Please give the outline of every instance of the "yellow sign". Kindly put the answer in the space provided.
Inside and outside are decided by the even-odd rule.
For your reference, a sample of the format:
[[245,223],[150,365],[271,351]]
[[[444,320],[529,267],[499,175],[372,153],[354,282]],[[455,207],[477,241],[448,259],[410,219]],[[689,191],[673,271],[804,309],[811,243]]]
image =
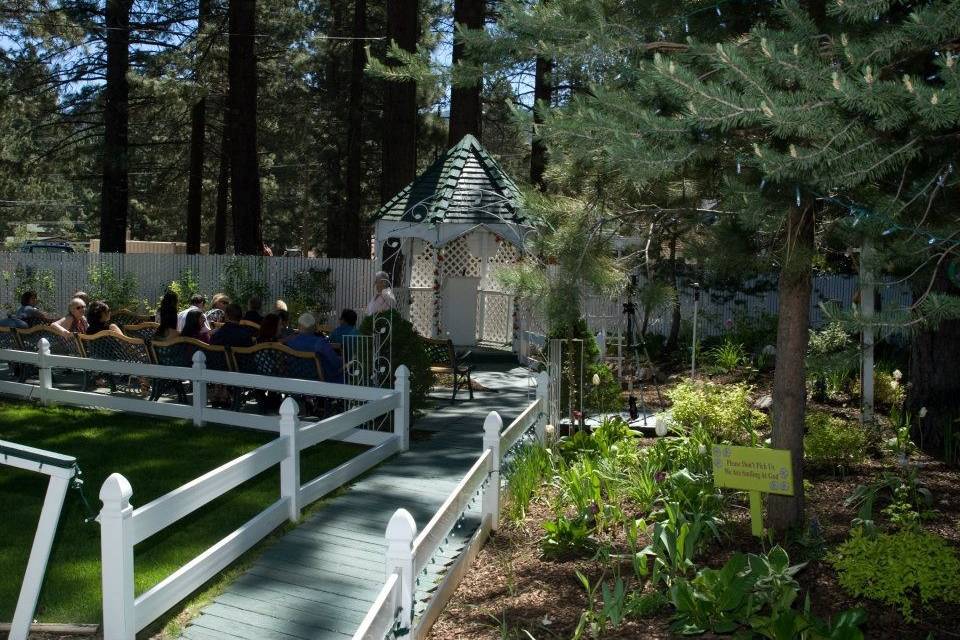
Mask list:
[[789,450],[719,445],[714,445],[712,453],[714,482],[716,486],[743,490],[786,495],[793,495],[793,480],[790,454]]

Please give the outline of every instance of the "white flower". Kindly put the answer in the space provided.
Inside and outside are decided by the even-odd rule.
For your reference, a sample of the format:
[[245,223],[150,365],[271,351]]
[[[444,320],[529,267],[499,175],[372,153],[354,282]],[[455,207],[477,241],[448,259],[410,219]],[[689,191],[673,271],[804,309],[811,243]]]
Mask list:
[[921,419],[925,418],[927,414],[927,409],[924,405],[919,411],[918,414]]
[[902,379],[902,373],[899,369],[895,369],[892,373],[892,377],[896,380],[898,381]]
[[899,387],[899,383],[897,379],[895,379],[890,381],[889,385],[891,389],[895,390]]
[[700,444],[698,448],[698,452],[701,456],[706,454],[707,450],[706,446],[704,444]]
[[599,375],[595,373],[592,378],[592,383],[595,387],[600,385],[600,377]]

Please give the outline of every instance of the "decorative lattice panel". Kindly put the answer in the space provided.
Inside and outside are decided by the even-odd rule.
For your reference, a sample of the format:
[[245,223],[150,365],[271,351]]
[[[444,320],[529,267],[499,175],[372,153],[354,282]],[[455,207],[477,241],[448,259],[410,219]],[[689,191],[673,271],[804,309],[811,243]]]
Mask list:
[[414,251],[410,285],[411,288],[432,288],[434,285],[434,246],[421,240],[415,240],[416,245]]
[[470,242],[466,236],[462,236],[441,247],[441,271],[444,277],[453,276],[480,277],[482,258],[471,251]]
[[[503,266],[514,265],[519,261],[520,255],[515,245],[506,241],[499,237],[491,234],[489,238],[493,246],[488,245],[487,252],[489,256],[487,262],[487,268],[481,286],[482,290],[503,292],[503,288],[496,278],[496,271]],[[495,253],[493,250],[494,246],[496,249]]]
[[482,311],[483,315],[483,331],[482,340],[489,343],[504,344],[510,342],[512,338],[513,316],[511,312],[511,296],[505,294],[485,293],[483,299]]
[[434,313],[434,293],[432,289],[418,290],[410,291],[410,321],[419,334],[426,337],[432,337],[435,318]]

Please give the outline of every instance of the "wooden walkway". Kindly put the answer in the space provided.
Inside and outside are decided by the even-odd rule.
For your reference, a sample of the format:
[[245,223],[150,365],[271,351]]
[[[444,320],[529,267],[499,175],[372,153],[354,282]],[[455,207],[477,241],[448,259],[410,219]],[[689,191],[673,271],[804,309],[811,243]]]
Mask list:
[[[389,519],[397,508],[406,508],[422,528],[482,452],[482,424],[489,411],[497,410],[508,425],[533,398],[524,369],[505,371],[477,372],[473,379],[494,392],[476,392],[474,401],[458,399],[455,405],[440,397],[438,408],[414,424],[410,450],[391,459],[351,486],[346,493],[333,499],[263,553],[246,573],[237,579],[186,627],[181,637],[193,640],[240,638],[252,640],[343,640],[353,634],[385,582],[384,533]],[[441,551],[418,581],[417,613],[423,610],[437,577],[453,562],[478,524],[479,499],[460,527],[455,527]]]

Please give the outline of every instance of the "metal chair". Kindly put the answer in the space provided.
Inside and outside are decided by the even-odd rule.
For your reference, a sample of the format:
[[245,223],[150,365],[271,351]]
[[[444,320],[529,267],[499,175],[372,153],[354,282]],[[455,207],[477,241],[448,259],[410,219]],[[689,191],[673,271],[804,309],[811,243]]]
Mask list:
[[152,316],[143,315],[127,309],[120,309],[111,313],[111,321],[123,329],[127,325],[133,325],[151,322],[156,319]]
[[[204,352],[207,368],[221,370],[229,370],[227,354],[225,347],[216,345],[209,345],[198,340],[184,337],[177,337],[171,339],[149,343],[149,350],[152,362],[159,365],[182,367],[192,367],[194,354],[198,351]],[[178,402],[186,404],[186,387],[183,380],[157,379],[153,382],[150,400],[157,401],[168,387],[173,386],[177,394]]]
[[143,340],[147,343],[152,342],[159,327],[159,323],[151,321],[133,324],[122,325],[122,330],[125,335]]
[[[0,326],[0,349],[11,350],[22,350],[18,337],[17,332],[11,327]],[[11,363],[8,363],[8,370],[13,378],[20,378],[22,366],[17,363]]]
[[453,388],[451,403],[455,402],[458,390],[465,386],[468,391],[470,400],[474,399],[471,376],[474,366],[468,363],[471,352],[457,353],[454,348],[452,340],[441,340],[426,338],[421,338],[430,360],[431,370],[434,374],[445,375],[451,375],[453,379]]
[[[150,358],[146,343],[141,339],[118,334],[108,330],[104,330],[92,335],[78,334],[77,338],[82,354],[88,358],[118,362],[126,362],[144,364],[150,364]],[[115,374],[105,374],[109,382],[111,392],[115,392],[117,387]],[[92,378],[97,376],[97,372],[85,372],[84,389],[88,388]],[[136,377],[131,375],[128,379],[128,390],[133,388],[129,381]]]
[[[75,334],[66,336],[54,329],[49,325],[38,325],[25,329],[14,329],[20,349],[35,353],[39,351],[39,343],[41,339],[46,338],[50,345],[50,353],[54,355],[81,357],[82,353],[76,339]],[[36,374],[38,369],[31,365],[20,366],[19,380],[21,381]]]
[[[294,378],[320,381],[324,380],[320,362],[315,353],[298,351],[280,343],[271,342],[258,344],[251,347],[234,347],[229,351],[234,371],[264,376]],[[265,393],[256,393],[257,401],[262,410],[272,410],[272,405],[268,403],[270,397]],[[238,410],[242,403],[242,393],[237,393],[234,400],[234,409]]]

